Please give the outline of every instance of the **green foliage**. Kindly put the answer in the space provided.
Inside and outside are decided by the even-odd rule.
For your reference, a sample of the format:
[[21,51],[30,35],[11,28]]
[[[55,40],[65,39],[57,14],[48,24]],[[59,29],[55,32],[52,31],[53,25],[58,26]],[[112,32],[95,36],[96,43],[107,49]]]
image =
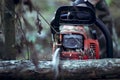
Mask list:
[[109,6],[112,2],[112,0],[106,0],[106,1]]

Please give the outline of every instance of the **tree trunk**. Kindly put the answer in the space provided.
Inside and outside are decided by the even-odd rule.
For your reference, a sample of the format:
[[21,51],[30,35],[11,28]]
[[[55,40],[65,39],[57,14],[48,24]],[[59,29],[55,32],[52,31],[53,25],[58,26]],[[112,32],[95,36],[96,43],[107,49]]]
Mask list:
[[15,41],[15,21],[14,23],[15,17],[14,19],[15,15],[15,12],[14,14],[15,10],[15,5],[13,1],[15,0],[2,0],[4,4],[3,9],[4,7],[3,12],[3,20],[4,18],[3,23],[5,38],[5,49],[4,58],[2,59],[8,60],[15,59],[16,55],[14,52],[13,45],[14,47]]
[[[58,71],[59,73],[56,79],[57,80],[83,80],[81,79],[87,80],[91,80],[96,79],[94,80],[100,79],[98,80],[105,79],[117,79],[119,80],[120,78],[120,59],[103,59],[99,60],[72,60],[62,61],[60,62],[59,71]],[[24,60],[22,61],[1,61],[0,64],[0,80],[8,80],[6,79],[13,80],[54,80],[56,75],[54,74],[57,74],[53,71],[53,67],[51,61],[39,61],[39,69],[36,70],[34,64],[30,61]]]

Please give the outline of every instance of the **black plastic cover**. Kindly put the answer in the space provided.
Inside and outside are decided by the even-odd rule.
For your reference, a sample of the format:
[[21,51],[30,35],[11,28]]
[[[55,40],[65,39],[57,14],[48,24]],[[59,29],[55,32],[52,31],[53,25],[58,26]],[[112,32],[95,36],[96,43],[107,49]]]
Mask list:
[[63,24],[71,24],[75,25],[88,24],[93,24],[94,23],[96,19],[96,15],[94,10],[88,7],[76,6],[63,6],[59,8],[58,9],[56,12],[55,17],[51,25],[53,26],[57,26],[58,27]]

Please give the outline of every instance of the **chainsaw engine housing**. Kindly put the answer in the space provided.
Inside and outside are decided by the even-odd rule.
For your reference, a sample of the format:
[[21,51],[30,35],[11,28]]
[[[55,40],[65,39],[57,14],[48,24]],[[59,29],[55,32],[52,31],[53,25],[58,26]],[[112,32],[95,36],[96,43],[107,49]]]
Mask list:
[[60,27],[60,34],[58,36],[58,40],[55,41],[57,41],[55,45],[53,46],[58,47],[59,45],[61,49],[60,54],[60,58],[63,59],[99,59],[99,44],[97,39],[93,39],[89,37],[85,29],[82,25],[80,26],[79,26],[64,25]]

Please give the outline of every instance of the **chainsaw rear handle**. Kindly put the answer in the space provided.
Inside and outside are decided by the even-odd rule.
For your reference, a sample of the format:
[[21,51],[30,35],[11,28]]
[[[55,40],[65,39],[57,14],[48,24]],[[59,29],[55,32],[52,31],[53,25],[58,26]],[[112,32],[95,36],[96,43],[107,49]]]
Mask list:
[[106,45],[107,51],[106,52],[107,56],[105,57],[109,58],[113,58],[113,45],[111,36],[109,31],[105,24],[99,19],[96,19],[95,25],[99,27],[99,28],[103,33],[105,37],[106,41]]

